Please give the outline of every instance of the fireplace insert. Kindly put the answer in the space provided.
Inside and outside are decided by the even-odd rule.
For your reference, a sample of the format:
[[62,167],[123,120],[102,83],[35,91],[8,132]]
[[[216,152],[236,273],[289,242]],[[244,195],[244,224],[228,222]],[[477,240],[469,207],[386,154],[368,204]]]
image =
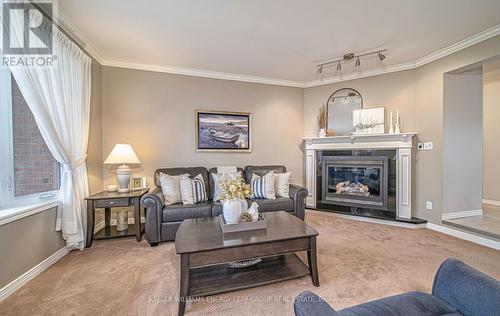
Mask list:
[[388,190],[388,156],[327,156],[322,159],[323,180],[322,187],[322,203],[343,205],[347,206],[375,208],[381,210],[387,210]]

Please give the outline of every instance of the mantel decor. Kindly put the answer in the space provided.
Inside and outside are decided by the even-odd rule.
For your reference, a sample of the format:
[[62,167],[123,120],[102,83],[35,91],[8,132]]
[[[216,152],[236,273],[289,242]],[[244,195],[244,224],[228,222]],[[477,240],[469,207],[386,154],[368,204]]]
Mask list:
[[251,118],[251,113],[236,112],[204,111],[195,111],[196,139],[195,138],[196,147],[196,151],[227,152],[251,152],[251,136],[250,132]]

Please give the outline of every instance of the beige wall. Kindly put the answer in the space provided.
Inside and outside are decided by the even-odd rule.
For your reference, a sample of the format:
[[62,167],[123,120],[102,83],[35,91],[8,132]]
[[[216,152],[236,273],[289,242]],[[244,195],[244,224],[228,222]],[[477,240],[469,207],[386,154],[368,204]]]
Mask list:
[[477,74],[445,74],[444,77],[443,154],[443,213],[477,210],[482,208],[482,156],[483,150],[482,146],[483,122],[482,104],[483,84],[483,78],[481,73]]
[[[248,164],[284,164],[292,172],[293,182],[302,183],[302,164],[301,140],[304,135],[304,89],[179,75],[110,67],[103,67],[102,72],[103,158],[107,156],[115,143],[131,143],[142,163],[142,168],[134,170],[134,175],[147,176],[150,185],[155,169],[163,167],[188,166],[198,166],[213,167],[219,165],[231,165],[244,166]],[[252,153],[203,153],[195,152],[195,122],[194,113],[195,109],[249,112],[253,113],[251,130],[252,146]],[[104,166],[104,185],[116,183],[113,169]]]
[[[399,109],[403,118],[403,131],[417,131],[419,140],[433,141],[435,150],[419,152],[415,168],[415,205],[413,216],[429,220],[434,223],[440,223],[442,211],[443,189],[442,169],[443,161],[442,143],[443,135],[443,77],[446,72],[490,58],[499,54],[500,50],[500,35],[433,62],[413,70],[399,72],[306,89],[305,96],[305,125],[306,135],[312,135],[316,134],[315,119],[318,107],[327,101],[329,95],[339,88],[351,87],[357,90],[362,94],[365,106],[386,105],[390,110]],[[425,203],[428,200],[433,202],[433,210],[425,210]]]
[[64,243],[59,232],[55,232],[56,208],[55,208],[35,214],[7,224],[0,226],[0,289],[50,256],[63,247]]
[[483,128],[484,128],[483,141],[484,150],[483,157],[483,198],[489,200],[500,201],[500,139],[499,141],[500,132],[500,58],[492,62],[484,64],[483,69],[484,76],[483,97],[483,111],[484,115]]

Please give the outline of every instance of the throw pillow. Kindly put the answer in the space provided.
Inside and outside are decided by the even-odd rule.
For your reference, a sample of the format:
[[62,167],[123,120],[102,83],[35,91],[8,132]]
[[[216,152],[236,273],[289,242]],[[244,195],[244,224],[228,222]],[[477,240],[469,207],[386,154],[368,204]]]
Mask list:
[[291,179],[291,172],[288,172],[284,173],[279,173],[274,175],[275,193],[277,197],[288,198],[289,196],[289,190]]
[[226,173],[222,174],[218,173],[212,173],[212,177],[214,182],[214,194],[213,201],[220,201],[219,196],[222,194],[220,184],[221,180],[228,178],[235,178],[241,175],[241,173],[240,172],[236,172],[234,173]]
[[160,178],[160,183],[165,202],[166,205],[170,205],[182,202],[180,187],[180,176],[171,176],[167,174],[160,173],[159,180]]
[[180,188],[182,200],[183,205],[190,205],[207,201],[207,197],[204,180],[201,174],[199,174],[192,179],[190,178],[188,174],[180,175]]
[[252,175],[251,185],[251,189],[252,193],[251,198],[256,199],[276,199],[275,193],[274,180],[274,172],[270,170],[270,172],[263,176],[259,176],[255,174]]

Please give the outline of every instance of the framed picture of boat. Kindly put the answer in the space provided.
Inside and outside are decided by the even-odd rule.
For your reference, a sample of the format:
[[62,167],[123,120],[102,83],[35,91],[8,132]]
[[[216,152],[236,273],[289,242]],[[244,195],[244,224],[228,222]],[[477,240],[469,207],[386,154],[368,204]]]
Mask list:
[[209,111],[200,110],[195,112],[196,122],[196,151],[220,151],[243,152],[251,152],[250,126],[251,120],[251,113],[233,112]]

